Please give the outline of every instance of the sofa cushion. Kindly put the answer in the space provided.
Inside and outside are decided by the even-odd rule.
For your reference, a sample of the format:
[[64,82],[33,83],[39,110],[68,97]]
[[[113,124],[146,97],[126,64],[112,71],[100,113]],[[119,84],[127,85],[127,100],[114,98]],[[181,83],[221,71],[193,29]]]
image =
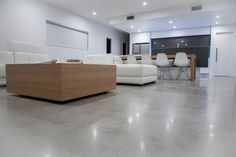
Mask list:
[[12,64],[14,63],[14,59],[13,54],[12,52],[6,52],[0,51],[0,77],[5,77],[5,65],[8,64]]
[[38,63],[48,61],[49,59],[47,54],[40,53],[36,53],[22,52],[14,52],[14,56],[15,64],[30,63]]
[[113,55],[101,54],[98,54],[94,55],[86,55],[83,60],[83,63],[86,64],[97,64],[112,65],[113,63]]
[[117,67],[117,76],[128,77],[141,77],[157,75],[157,67],[152,65],[133,64],[118,64]]

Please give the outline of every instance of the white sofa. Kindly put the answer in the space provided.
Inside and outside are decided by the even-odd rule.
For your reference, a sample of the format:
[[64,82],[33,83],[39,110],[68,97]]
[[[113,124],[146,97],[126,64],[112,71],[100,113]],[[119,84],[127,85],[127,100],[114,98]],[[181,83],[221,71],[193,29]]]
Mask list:
[[[147,83],[154,82],[157,80],[157,67],[152,65],[134,64],[123,64],[119,57],[111,55],[104,55],[98,54],[100,55],[86,55],[82,61],[86,64],[104,64],[109,65],[116,64],[117,66],[117,83],[131,84],[135,84],[142,85]],[[48,61],[48,55],[46,54],[41,53],[17,52],[0,52],[0,78],[1,84],[5,84],[5,65],[8,64],[20,64],[25,63],[23,64],[32,63],[37,63],[41,62]]]
[[5,74],[6,76],[5,72],[6,74],[5,65],[8,64],[14,64],[14,60],[13,53],[11,52],[6,52],[0,51],[0,85],[5,84]]
[[23,64],[32,63],[38,63],[48,61],[49,59],[48,55],[43,53],[38,53],[22,52],[13,52],[14,58],[14,63],[17,64],[21,64],[25,63]]
[[135,64],[123,64],[123,63],[117,56],[109,55],[97,54],[99,55],[89,55],[85,56],[84,60],[84,64],[108,64],[106,65],[116,64],[117,66],[117,83],[128,84],[136,84],[141,85],[149,83],[154,82],[157,80],[157,67],[153,65]]
[[152,65],[133,64],[117,64],[117,83],[133,84],[137,84],[141,85],[146,84],[151,82],[155,82],[157,79],[157,67]]
[[41,62],[48,61],[48,55],[43,53],[39,53],[21,52],[8,52],[0,51],[0,84],[3,85],[5,84],[5,80],[6,74],[5,65],[8,64],[22,64],[33,63],[37,63]]

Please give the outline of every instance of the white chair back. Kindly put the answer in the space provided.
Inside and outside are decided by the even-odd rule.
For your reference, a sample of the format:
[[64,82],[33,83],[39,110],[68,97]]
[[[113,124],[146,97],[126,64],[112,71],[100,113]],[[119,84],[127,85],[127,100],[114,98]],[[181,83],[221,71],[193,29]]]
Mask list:
[[152,65],[153,63],[150,55],[142,55],[142,58],[141,63],[144,64]]
[[156,62],[157,66],[161,66],[159,67],[164,66],[169,66],[170,65],[168,59],[167,55],[164,53],[158,53],[156,57]]
[[83,63],[86,64],[97,64],[108,65],[112,65],[114,63],[113,59],[114,61],[114,56],[109,54],[89,54],[91,55],[86,55],[83,59]]
[[115,54],[114,59],[114,64],[124,64],[120,56],[116,56]]
[[184,52],[178,52],[176,55],[174,63],[174,65],[181,67],[189,66],[189,61],[186,53]]
[[138,64],[135,56],[131,55],[128,55],[127,58],[127,64]]

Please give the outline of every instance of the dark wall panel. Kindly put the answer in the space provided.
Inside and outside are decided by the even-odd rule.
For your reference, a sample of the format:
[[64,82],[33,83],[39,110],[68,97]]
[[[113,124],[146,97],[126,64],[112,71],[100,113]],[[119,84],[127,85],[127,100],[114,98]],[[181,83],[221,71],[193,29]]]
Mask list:
[[200,67],[208,67],[208,60],[210,52],[210,42],[211,36],[209,35],[201,35],[199,36],[186,36],[182,37],[164,38],[160,38],[152,39],[151,45],[152,49],[152,55],[156,55],[157,53],[176,54],[176,52],[185,52],[188,54],[196,54],[197,58],[197,66]]

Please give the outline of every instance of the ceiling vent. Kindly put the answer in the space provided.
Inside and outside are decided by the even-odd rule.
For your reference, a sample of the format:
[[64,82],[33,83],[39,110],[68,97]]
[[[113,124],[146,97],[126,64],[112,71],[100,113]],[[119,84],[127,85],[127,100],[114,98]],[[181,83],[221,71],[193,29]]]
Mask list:
[[133,15],[129,16],[127,16],[127,20],[134,20],[135,18],[135,16]]
[[193,6],[191,7],[191,11],[198,11],[202,10],[202,5],[197,5],[199,6]]

